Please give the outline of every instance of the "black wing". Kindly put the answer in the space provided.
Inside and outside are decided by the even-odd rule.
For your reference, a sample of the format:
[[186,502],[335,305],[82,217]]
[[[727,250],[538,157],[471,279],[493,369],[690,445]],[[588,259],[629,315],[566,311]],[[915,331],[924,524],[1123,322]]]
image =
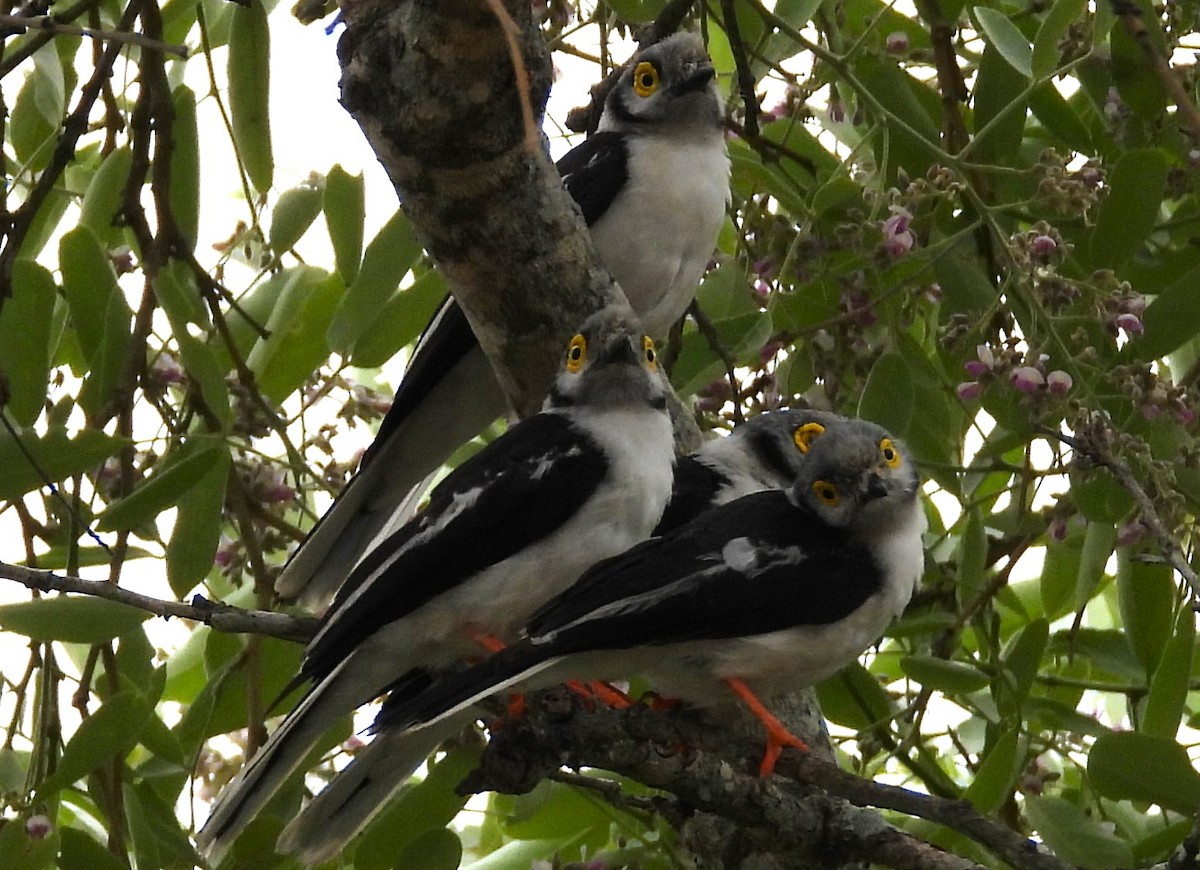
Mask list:
[[677,457],[673,472],[673,480],[671,496],[653,536],[661,536],[685,524],[713,506],[715,497],[720,490],[730,484],[730,480],[725,474],[689,455]]
[[794,505],[780,491],[751,494],[710,511],[665,537],[652,539],[594,566],[569,589],[545,605],[530,621],[528,630],[536,643],[545,642],[553,654],[755,635],[803,625],[827,625],[850,614],[882,587],[883,571],[866,548]]
[[325,624],[306,654],[304,675],[319,677],[327,673],[362,640],[390,622],[406,616],[430,600],[551,534],[585,504],[607,474],[608,464],[599,446],[561,414],[538,414],[517,425],[449,474],[433,491],[428,508],[369,553],[348,578],[331,607]]
[[562,157],[556,165],[568,192],[580,207],[586,223],[590,227],[605,213],[625,184],[628,176],[628,150],[622,135],[611,132],[597,132]]

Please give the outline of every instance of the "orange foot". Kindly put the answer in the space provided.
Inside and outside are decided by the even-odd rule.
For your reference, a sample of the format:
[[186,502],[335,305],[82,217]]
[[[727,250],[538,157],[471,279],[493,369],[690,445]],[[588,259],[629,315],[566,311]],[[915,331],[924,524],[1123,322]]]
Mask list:
[[806,743],[791,733],[762,703],[743,681],[737,678],[729,678],[724,681],[759,720],[767,730],[767,744],[759,771],[761,778],[771,775],[779,757],[785,747],[790,747],[806,753],[810,751]]

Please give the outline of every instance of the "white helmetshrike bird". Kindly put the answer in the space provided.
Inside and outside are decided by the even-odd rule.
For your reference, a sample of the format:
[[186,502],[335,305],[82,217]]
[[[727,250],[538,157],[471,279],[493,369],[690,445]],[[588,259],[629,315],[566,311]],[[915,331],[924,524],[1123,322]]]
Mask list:
[[267,801],[298,768],[323,734],[341,717],[389,690],[410,671],[437,670],[478,652],[479,639],[513,640],[537,606],[570,585],[593,562],[619,553],[650,535],[669,497],[674,457],[672,432],[665,401],[666,383],[658,369],[653,341],[642,333],[628,308],[611,307],[591,316],[571,342],[543,412],[518,424],[452,472],[433,491],[428,508],[373,549],[347,579],[306,652],[297,682],[311,681],[311,689],[222,794],[197,840],[214,864]]
[[[715,248],[729,198],[729,163],[722,126],[723,110],[711,62],[698,35],[681,32],[636,54],[608,95],[597,132],[563,157],[557,164],[565,185],[582,211],[600,261],[610,270],[651,336],[659,340],[684,315]],[[500,387],[459,306],[449,297],[424,332],[392,405],[358,471],[286,565],[275,584],[280,597],[316,610],[328,602],[355,562],[412,515],[426,480],[458,447],[508,410]]]
[[728,436],[712,438],[694,453],[679,457],[675,465],[672,496],[654,535],[662,535],[691,520],[704,511],[742,496],[768,489],[786,489],[792,486],[813,440],[827,430],[858,422],[829,412],[811,410],[783,409],[760,413],[735,427]]
[[807,444],[790,487],[753,493],[704,512],[682,526],[594,566],[577,583],[544,606],[529,622],[526,638],[469,669],[431,677],[417,674],[390,695],[377,721],[375,738],[285,830],[280,844],[309,864],[327,859],[357,832],[436,745],[474,717],[472,707],[481,699],[519,684],[526,689],[563,680],[647,676],[658,690],[706,705],[734,698],[722,681],[750,703],[769,730],[764,770],[769,770],[782,746],[800,744],[756,700],[809,685],[841,669],[875,641],[908,601],[925,564],[921,536],[926,524],[918,496],[919,477],[901,447],[876,425],[822,414],[825,424],[798,434],[812,419],[775,428]]

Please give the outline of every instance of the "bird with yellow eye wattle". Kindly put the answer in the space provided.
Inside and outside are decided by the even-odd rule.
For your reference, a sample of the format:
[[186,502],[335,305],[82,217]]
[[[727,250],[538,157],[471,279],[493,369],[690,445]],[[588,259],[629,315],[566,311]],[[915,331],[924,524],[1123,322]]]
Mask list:
[[[307,648],[294,687],[308,682],[310,689],[219,798],[197,841],[214,865],[289,779],[300,774],[308,755],[341,718],[383,694],[434,679],[438,670],[518,637],[526,619],[542,603],[565,588],[596,561],[619,553],[650,535],[671,493],[674,444],[666,403],[667,384],[658,368],[654,346],[626,306],[611,306],[591,316],[567,344],[564,360],[542,412],[517,424],[460,465],[433,490],[428,507],[380,543],[350,573]],[[378,740],[359,753],[360,764],[347,769],[286,828],[279,845],[311,864],[327,859],[360,828],[436,747],[438,740],[394,753]]]
[[874,643],[909,600],[923,572],[925,517],[919,496],[919,478],[911,459],[884,429],[864,421],[848,421],[808,432],[806,453],[790,489],[757,492],[706,511],[684,525],[592,567],[579,581],[540,609],[527,624],[525,638],[479,664],[388,699],[376,722],[377,737],[398,748],[493,694],[517,687],[524,689],[566,680],[647,678],[660,694],[706,706],[744,701],[765,726],[768,742],[758,770],[768,776],[784,748],[807,748],[770,715],[759,699],[808,686],[838,671]]

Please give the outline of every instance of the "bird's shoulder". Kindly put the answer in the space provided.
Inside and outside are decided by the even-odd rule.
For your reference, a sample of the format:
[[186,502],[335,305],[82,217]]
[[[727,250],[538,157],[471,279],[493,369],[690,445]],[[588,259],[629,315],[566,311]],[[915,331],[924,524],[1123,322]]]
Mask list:
[[625,134],[602,130],[594,134],[572,149],[558,161],[557,168],[569,193],[580,207],[586,224],[590,226],[604,214],[624,186],[628,177],[628,163],[629,149]]

